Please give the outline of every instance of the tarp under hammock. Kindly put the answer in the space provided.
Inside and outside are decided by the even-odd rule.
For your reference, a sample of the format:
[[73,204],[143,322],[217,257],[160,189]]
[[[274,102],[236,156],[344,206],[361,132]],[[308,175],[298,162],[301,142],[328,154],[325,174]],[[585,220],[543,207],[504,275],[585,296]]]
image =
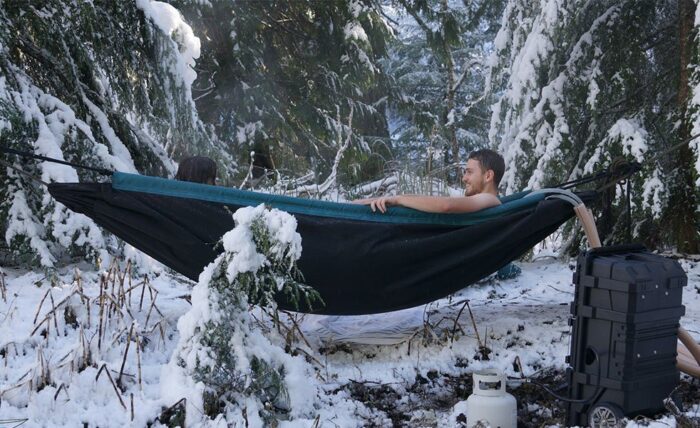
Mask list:
[[[568,202],[557,199],[546,200],[543,194],[529,195],[522,193],[503,198],[500,206],[469,214],[434,214],[396,207],[385,214],[374,213],[366,206],[296,198],[124,173],[113,173],[112,183],[53,183],[48,186],[52,196],[72,210],[87,215],[100,225],[120,238],[183,275],[196,280],[203,268],[217,257],[216,244],[225,233],[234,227],[232,212],[241,207],[265,204],[288,212],[296,217],[303,249],[298,265],[307,283],[319,292],[326,304],[314,313],[345,315],[378,313],[418,306],[447,296],[487,276],[521,255],[554,231],[574,213]],[[277,299],[281,308],[295,310],[283,297]]]

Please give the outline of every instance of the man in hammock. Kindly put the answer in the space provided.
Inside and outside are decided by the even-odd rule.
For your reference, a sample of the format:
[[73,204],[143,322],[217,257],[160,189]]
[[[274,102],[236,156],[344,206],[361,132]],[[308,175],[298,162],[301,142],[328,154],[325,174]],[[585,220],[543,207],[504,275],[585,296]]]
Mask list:
[[379,211],[385,214],[389,206],[402,206],[430,213],[463,213],[474,212],[501,204],[498,195],[498,186],[505,170],[505,164],[502,156],[493,150],[485,149],[472,152],[469,156],[462,179],[465,186],[465,196],[459,197],[443,197],[412,195],[387,196],[357,200],[352,202],[357,204],[370,205],[373,212]]

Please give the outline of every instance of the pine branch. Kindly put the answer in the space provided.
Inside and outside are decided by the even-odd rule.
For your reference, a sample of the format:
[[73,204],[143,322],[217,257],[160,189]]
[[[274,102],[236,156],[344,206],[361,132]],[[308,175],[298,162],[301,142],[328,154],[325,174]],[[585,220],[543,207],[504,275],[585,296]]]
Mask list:
[[344,141],[342,140],[343,128],[339,111],[337,119],[334,125],[335,126],[339,149],[337,150],[331,172],[324,182],[319,185],[310,185],[298,187],[290,192],[292,195],[311,194],[320,196],[326,192],[336,183],[338,168],[344,153],[350,145],[353,135],[352,128],[352,124],[354,108],[351,102],[349,116],[348,117],[347,136]]
[[404,8],[414,19],[427,35],[432,35],[433,31],[430,28],[420,16],[416,10],[405,0],[399,0],[399,2]]

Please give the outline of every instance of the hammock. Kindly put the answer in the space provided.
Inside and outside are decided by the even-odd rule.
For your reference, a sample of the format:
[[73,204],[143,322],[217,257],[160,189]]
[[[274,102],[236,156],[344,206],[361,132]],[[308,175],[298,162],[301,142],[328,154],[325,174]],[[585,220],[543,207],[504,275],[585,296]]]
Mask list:
[[[502,205],[470,214],[432,214],[399,207],[391,208],[387,214],[372,213],[368,206],[312,200],[115,172],[110,183],[52,183],[48,185],[51,195],[70,209],[88,216],[105,229],[169,267],[195,281],[203,268],[217,257],[216,244],[222,235],[234,227],[231,213],[241,207],[263,204],[288,212],[296,217],[303,248],[298,264],[306,283],[318,290],[326,305],[313,311],[320,314],[351,315],[387,312],[421,305],[449,295],[487,276],[520,256],[554,231],[574,214],[571,204],[561,199],[546,199],[546,194],[519,193],[502,199]],[[296,310],[282,295],[276,299],[282,309]],[[590,192],[583,197],[590,200],[594,194]]]

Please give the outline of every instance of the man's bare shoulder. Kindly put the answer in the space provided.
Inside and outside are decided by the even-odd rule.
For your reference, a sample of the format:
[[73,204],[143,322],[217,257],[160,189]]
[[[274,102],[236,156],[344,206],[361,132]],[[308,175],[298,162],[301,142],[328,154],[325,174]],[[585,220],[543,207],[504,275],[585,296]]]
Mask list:
[[461,213],[474,212],[500,205],[501,203],[498,197],[494,195],[486,193],[476,194],[476,195],[445,198],[446,202],[446,208],[443,212]]
[[474,195],[470,196],[466,196],[466,198],[473,198],[473,200],[478,201],[485,203],[491,203],[494,205],[500,205],[501,203],[500,199],[497,196],[490,193],[481,193]]
[[501,201],[497,196],[490,193],[480,193],[475,195],[469,196],[464,196],[478,205],[479,210],[501,205]]

